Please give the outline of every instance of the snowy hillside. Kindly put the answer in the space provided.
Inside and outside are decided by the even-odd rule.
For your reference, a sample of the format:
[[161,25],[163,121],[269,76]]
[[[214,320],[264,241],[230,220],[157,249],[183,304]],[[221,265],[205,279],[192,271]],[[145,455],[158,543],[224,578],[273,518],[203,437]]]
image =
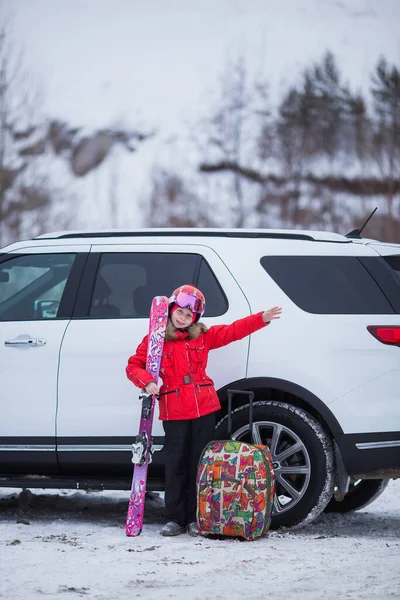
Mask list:
[[[49,117],[94,130],[120,126],[157,131],[156,135],[130,154],[116,147],[98,169],[75,179],[64,164],[61,181],[64,188],[75,201],[67,207],[68,218],[64,220],[68,228],[95,227],[141,227],[148,216],[155,167],[178,175],[201,202],[202,208],[216,225],[234,225],[233,186],[229,173],[214,176],[199,174],[198,166],[201,159],[199,121],[209,115],[226,61],[242,56],[249,70],[249,77],[260,77],[267,82],[271,101],[276,103],[290,86],[294,84],[302,71],[329,50],[335,55],[344,78],[354,91],[369,89],[371,73],[381,54],[391,63],[398,64],[400,55],[400,38],[397,25],[400,14],[400,4],[395,0],[349,0],[269,1],[256,0],[250,5],[243,0],[224,0],[188,3],[181,0],[165,3],[155,0],[145,4],[128,0],[101,0],[81,6],[80,0],[61,4],[56,11],[51,0],[33,4],[27,0],[15,0],[14,28],[17,41],[22,41],[31,65],[40,72],[45,83],[45,99],[42,107]],[[340,224],[344,231],[350,221],[377,205],[382,216],[388,211],[386,198],[376,195],[367,200],[342,193],[337,196],[334,216],[319,224],[331,229],[338,225],[338,215],[348,214],[349,218]],[[271,209],[265,217],[255,223],[251,213],[260,200],[257,186],[243,182],[249,226],[276,226],[282,223],[282,210]],[[317,186],[302,191],[300,209],[313,210],[313,198],[317,197],[316,220],[321,211],[318,203],[323,200],[330,211],[332,197],[325,198]],[[344,177],[361,171],[359,166],[345,159],[328,168]],[[372,165],[366,168],[368,175],[373,175],[377,168]],[[269,161],[265,173],[276,173]],[[320,161],[316,171],[323,173],[326,167]],[[397,215],[399,210],[397,197],[392,212]],[[307,223],[299,222],[298,226],[314,226],[312,219]],[[61,167],[54,164],[56,180]],[[268,188],[268,197],[274,196],[275,190]],[[59,228],[49,220],[49,228]]]

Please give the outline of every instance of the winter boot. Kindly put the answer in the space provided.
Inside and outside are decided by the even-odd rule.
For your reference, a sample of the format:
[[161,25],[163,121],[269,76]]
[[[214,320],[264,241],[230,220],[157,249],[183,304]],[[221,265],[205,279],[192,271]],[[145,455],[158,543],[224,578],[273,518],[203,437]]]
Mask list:
[[160,535],[165,536],[175,536],[180,534],[184,532],[185,528],[179,525],[178,523],[170,521],[165,524],[160,531]]
[[195,537],[199,536],[200,534],[199,529],[196,522],[191,522],[187,527],[187,533],[192,536]]

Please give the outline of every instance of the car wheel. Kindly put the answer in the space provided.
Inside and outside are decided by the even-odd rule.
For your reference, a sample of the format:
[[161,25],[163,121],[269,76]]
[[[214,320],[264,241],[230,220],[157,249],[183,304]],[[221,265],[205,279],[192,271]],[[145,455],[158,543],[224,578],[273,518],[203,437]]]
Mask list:
[[333,497],[325,508],[325,512],[345,513],[358,510],[370,504],[380,496],[386,488],[390,480],[388,479],[374,479],[372,480],[359,480],[351,484],[350,485],[349,490],[342,501],[338,501]]
[[[254,443],[268,445],[271,451],[275,475],[275,496],[273,508],[271,528],[301,526],[315,519],[324,509],[332,497],[334,488],[333,453],[331,440],[319,423],[305,411],[285,403],[272,401],[260,401],[253,404],[253,435]],[[250,442],[249,421],[249,406],[245,404],[232,412],[232,438]],[[228,439],[228,415],[217,424],[217,439]]]

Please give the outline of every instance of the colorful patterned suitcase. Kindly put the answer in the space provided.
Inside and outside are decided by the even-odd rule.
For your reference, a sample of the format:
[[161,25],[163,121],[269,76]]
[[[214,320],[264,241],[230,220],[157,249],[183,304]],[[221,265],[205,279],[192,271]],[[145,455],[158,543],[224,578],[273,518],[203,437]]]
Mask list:
[[[197,523],[201,534],[208,536],[221,536],[242,537],[248,540],[254,540],[267,533],[270,525],[274,494],[274,472],[269,447],[234,440],[210,442],[204,449],[200,458],[197,476]],[[250,415],[249,424],[252,434],[252,413],[254,393],[235,390],[228,390],[228,432],[231,436],[232,395],[246,393],[249,397],[249,409]]]

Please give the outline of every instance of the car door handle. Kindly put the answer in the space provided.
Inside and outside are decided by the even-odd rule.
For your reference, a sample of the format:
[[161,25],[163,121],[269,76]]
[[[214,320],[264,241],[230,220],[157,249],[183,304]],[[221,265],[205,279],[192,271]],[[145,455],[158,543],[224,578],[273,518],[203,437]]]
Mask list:
[[47,345],[46,344],[46,340],[37,338],[30,338],[26,339],[17,339],[7,340],[4,342],[5,346],[34,346],[34,347]]

